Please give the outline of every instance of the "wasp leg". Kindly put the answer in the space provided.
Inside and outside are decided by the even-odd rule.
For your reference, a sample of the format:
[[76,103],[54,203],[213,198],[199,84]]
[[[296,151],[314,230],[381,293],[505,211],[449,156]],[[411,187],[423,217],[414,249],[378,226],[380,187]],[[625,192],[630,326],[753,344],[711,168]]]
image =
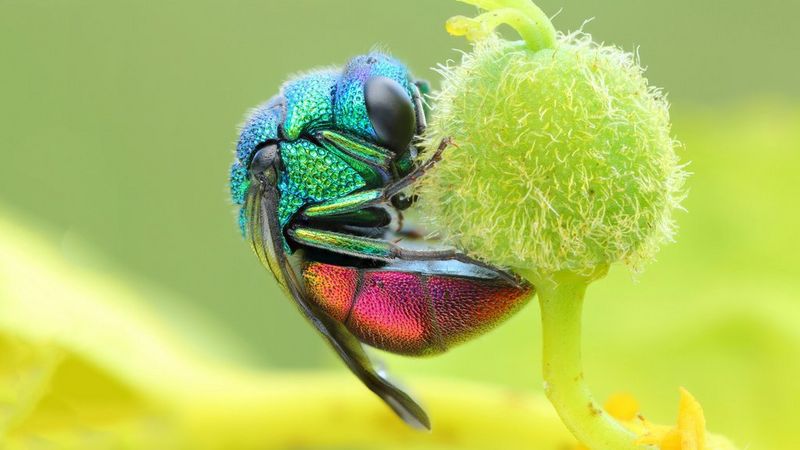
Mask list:
[[289,236],[299,244],[341,254],[367,259],[386,261],[398,260],[411,261],[436,261],[453,260],[483,268],[495,273],[500,277],[517,286],[524,284],[522,280],[516,276],[462,253],[455,249],[427,250],[418,250],[405,248],[391,242],[384,240],[304,227],[297,227],[288,229]]
[[350,156],[371,164],[384,168],[388,168],[395,156],[395,153],[389,150],[369,143],[360,139],[353,138],[337,132],[329,130],[322,130],[317,135],[317,139],[323,142],[331,142],[336,148]]
[[312,206],[305,209],[303,213],[306,218],[314,218],[346,214],[367,208],[374,205],[377,202],[385,201],[384,189],[372,189],[358,192]]
[[382,204],[390,202],[393,197],[412,184],[439,161],[443,152],[452,142],[448,139],[444,139],[432,157],[401,179],[388,185],[384,188],[361,191],[309,207],[303,211],[304,217],[311,218],[345,214]]
[[436,150],[431,157],[402,178],[388,185],[384,190],[384,197],[388,200],[411,185],[441,160],[442,154],[449,146],[453,145],[451,138],[448,137],[442,140]]

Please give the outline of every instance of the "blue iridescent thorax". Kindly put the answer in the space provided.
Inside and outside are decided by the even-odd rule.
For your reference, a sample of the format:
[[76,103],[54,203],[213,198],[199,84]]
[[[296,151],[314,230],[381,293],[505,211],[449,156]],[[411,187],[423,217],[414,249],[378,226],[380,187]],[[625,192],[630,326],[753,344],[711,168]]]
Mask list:
[[284,227],[303,206],[337,198],[368,186],[372,182],[330,148],[320,144],[315,137],[319,131],[330,130],[370,142],[377,142],[378,135],[369,117],[365,96],[365,86],[371,78],[384,77],[395,81],[412,99],[415,93],[407,69],[398,61],[379,52],[353,58],[343,69],[314,71],[285,83],[277,96],[253,110],[241,130],[230,175],[231,200],[240,208],[239,225],[244,233],[247,220],[242,209],[250,184],[248,168],[255,151],[267,144],[278,144],[283,170],[279,173],[278,186],[280,197],[278,212],[280,226]]

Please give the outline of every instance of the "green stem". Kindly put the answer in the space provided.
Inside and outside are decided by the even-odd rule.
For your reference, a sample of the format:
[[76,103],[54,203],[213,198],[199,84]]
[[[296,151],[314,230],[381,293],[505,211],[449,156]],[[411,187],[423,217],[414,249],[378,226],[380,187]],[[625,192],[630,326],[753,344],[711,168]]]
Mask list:
[[563,271],[550,277],[528,277],[536,281],[543,323],[543,371],[546,395],[555,408],[564,423],[577,439],[592,450],[648,450],[653,448],[635,444],[636,436],[617,422],[597,404],[584,380],[581,355],[581,315],[585,292],[588,285],[595,277],[585,277]]

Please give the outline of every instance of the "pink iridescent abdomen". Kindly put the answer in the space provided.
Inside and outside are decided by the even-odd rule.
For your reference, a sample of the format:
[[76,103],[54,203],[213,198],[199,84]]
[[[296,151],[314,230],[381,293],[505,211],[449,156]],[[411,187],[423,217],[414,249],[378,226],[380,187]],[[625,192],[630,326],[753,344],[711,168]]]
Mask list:
[[488,331],[518,311],[530,298],[533,290],[530,286],[518,287],[499,279],[467,277],[450,274],[435,274],[385,269],[368,270],[311,262],[304,267],[303,274],[311,299],[330,315],[343,323],[361,341],[371,346],[394,353],[409,355],[430,355],[444,352],[449,348]]

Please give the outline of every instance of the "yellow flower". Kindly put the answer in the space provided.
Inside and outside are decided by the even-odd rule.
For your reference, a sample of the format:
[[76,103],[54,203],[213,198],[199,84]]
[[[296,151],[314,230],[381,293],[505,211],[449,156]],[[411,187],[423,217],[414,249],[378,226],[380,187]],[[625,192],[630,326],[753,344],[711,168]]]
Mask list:
[[635,398],[628,394],[618,394],[610,398],[605,405],[606,411],[629,429],[638,435],[637,444],[646,445],[654,445],[661,450],[735,450],[735,446],[723,436],[709,434],[706,430],[706,424],[703,410],[699,402],[685,389],[681,387],[680,395],[677,425],[673,426],[667,426],[654,424],[645,419],[639,412],[639,405]]

